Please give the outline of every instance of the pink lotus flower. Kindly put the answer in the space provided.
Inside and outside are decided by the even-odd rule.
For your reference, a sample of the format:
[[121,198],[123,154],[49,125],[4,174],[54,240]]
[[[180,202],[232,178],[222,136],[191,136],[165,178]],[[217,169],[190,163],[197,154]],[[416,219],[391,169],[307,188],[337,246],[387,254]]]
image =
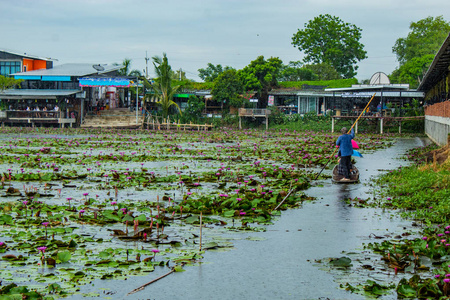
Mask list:
[[48,248],[45,246],[41,246],[43,247],[38,247],[37,250],[41,252],[43,253],[41,254],[44,254],[46,249]]

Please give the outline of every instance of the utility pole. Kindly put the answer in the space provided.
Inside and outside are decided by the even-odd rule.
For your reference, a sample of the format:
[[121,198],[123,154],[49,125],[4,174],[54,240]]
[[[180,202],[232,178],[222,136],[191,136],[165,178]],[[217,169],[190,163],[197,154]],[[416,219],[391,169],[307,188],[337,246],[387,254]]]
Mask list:
[[146,79],[148,79],[148,62],[149,58],[147,56],[147,52],[146,50],[146,55],[145,59],[146,63],[146,70],[145,71],[146,75]]
[[182,79],[182,69],[180,68],[179,73],[180,71],[179,77],[180,82]]

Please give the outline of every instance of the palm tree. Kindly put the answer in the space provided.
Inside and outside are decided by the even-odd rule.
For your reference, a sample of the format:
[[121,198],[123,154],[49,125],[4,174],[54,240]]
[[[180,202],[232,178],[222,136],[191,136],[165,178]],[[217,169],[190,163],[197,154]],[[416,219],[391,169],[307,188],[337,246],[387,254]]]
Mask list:
[[156,102],[162,107],[163,117],[167,117],[169,113],[169,108],[173,105],[177,108],[179,113],[181,114],[180,107],[172,100],[174,95],[181,89],[181,85],[172,85],[172,73],[171,67],[168,63],[166,53],[163,53],[163,58],[156,56],[153,57],[153,64],[155,68],[155,73],[157,78],[154,79],[154,83],[151,86],[155,93],[154,96],[160,101]]
[[131,59],[125,58],[122,63],[122,67],[123,66],[118,72],[119,75],[128,76],[129,74],[130,69],[131,65]]

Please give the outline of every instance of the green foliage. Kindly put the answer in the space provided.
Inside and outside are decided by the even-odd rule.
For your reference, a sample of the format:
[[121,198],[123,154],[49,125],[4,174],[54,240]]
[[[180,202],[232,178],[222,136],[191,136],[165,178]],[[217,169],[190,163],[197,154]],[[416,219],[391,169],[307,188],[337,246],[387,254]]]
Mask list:
[[203,80],[206,82],[212,82],[221,74],[225,71],[234,69],[226,65],[224,69],[221,64],[219,64],[215,66],[213,65],[214,64],[208,63],[207,68],[203,69],[198,69],[199,74],[198,76]]
[[434,18],[430,16],[417,22],[412,22],[409,27],[411,31],[406,38],[398,38],[392,50],[397,56],[398,61],[402,65],[413,59],[422,57],[428,55],[435,55],[441,46],[446,37],[447,37],[450,30],[450,23],[444,20],[442,16]]
[[407,61],[398,68],[395,69],[389,77],[392,83],[408,83],[411,88],[417,88],[419,84],[432,62],[434,58],[434,54],[430,54],[419,57],[415,57]]
[[280,112],[276,109],[277,112],[271,112],[275,116],[270,115],[269,121],[274,125],[270,127],[276,129],[280,129],[299,130],[304,131],[304,130],[317,132],[324,131],[331,131],[331,116],[321,116],[317,115],[314,111],[309,112],[303,115],[298,114],[286,115]]
[[366,51],[363,50],[364,45],[360,43],[361,35],[361,29],[352,24],[343,22],[340,18],[326,14],[316,17],[305,24],[305,28],[296,32],[292,38],[292,45],[302,51],[306,54],[304,61],[318,64],[321,63],[327,63],[334,67],[344,78],[353,78],[356,74],[357,67],[355,64],[359,61],[367,58]]
[[293,88],[300,89],[305,85],[314,85],[325,86],[328,88],[337,88],[350,87],[354,84],[357,84],[358,82],[356,78],[351,78],[349,79],[328,80],[310,81],[297,81],[279,82],[280,87],[285,88]]
[[205,107],[205,103],[200,99],[196,96],[192,95],[190,95],[188,101],[187,106],[182,117],[181,116],[182,123],[186,123],[191,122],[196,123],[198,124],[201,117],[203,111]]
[[269,116],[269,122],[271,125],[275,125],[284,124],[285,122],[285,117],[283,113],[275,106],[272,106],[268,108],[271,112]]
[[185,86],[197,90],[210,90],[214,87],[214,83],[212,82],[190,82]]
[[239,77],[236,70],[232,69],[225,71],[217,77],[214,81],[214,85],[211,91],[215,101],[222,103],[229,104],[230,102],[234,102],[238,101],[239,95],[243,93],[243,87],[242,82]]
[[[123,67],[117,71],[117,74],[120,76],[130,76],[141,77],[142,75],[140,71],[136,69],[132,70],[131,69],[131,64],[132,60],[128,58],[125,58],[122,63],[122,65]],[[116,63],[115,63],[114,65],[120,65]]]
[[450,213],[449,209],[450,203],[450,175],[448,169],[444,166],[439,168],[410,166],[399,169],[386,174],[377,181],[378,185],[382,183],[387,186],[390,199],[389,206],[409,210],[407,214],[417,220],[428,222],[438,223],[445,222],[450,219]]
[[125,76],[127,76],[129,74],[131,67],[131,59],[127,58],[125,58],[122,63],[122,65],[123,67],[117,71],[118,75]]
[[172,83],[172,71],[171,67],[168,62],[166,54],[164,53],[162,58],[157,56],[153,57],[153,64],[155,68],[155,72],[157,76],[154,83],[150,86],[154,92],[154,96],[159,100],[158,104],[162,107],[163,117],[168,117],[170,106],[175,106],[181,115],[181,111],[178,105],[172,100],[174,95],[181,89],[181,85],[176,85]]
[[328,63],[322,63],[310,65],[306,65],[305,67],[306,69],[311,71],[312,72],[316,75],[317,80],[337,80],[342,78],[342,77],[334,67]]
[[299,61],[295,62],[291,61],[288,65],[283,65],[280,72],[280,76],[279,81],[295,81],[310,80],[308,81],[317,80],[318,76],[313,72],[314,71],[303,66],[303,63]]
[[11,77],[7,77],[0,75],[0,91],[1,91],[12,88],[19,85],[23,80],[21,79],[17,80]]
[[272,57],[267,60],[264,59],[264,56],[260,56],[255,60],[253,61],[247,66],[238,72],[239,76],[240,77],[246,91],[258,91],[259,96],[259,100],[258,105],[262,107],[267,107],[268,93],[269,91],[278,86],[278,80],[282,66],[282,61],[276,57]]
[[180,70],[172,71],[172,80],[175,81],[187,81],[186,72],[182,71],[182,69],[178,69]]

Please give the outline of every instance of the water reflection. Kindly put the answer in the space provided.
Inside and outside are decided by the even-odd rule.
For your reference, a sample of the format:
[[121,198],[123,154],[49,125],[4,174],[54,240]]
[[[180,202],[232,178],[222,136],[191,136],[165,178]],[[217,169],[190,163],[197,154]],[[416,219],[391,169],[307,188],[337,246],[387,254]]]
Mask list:
[[[335,278],[315,265],[315,261],[331,257],[342,257],[344,252],[351,252],[361,248],[362,244],[368,242],[372,233],[379,236],[394,232],[401,232],[403,226],[409,226],[411,222],[394,217],[380,210],[369,208],[357,208],[346,203],[345,199],[359,197],[364,199],[369,197],[371,178],[380,174],[380,170],[394,169],[408,163],[398,159],[407,149],[424,145],[423,139],[400,139],[393,147],[370,154],[365,154],[364,158],[358,159],[357,164],[361,174],[361,182],[357,184],[332,184],[330,179],[318,182],[322,186],[315,186],[305,192],[309,196],[317,197],[317,201],[305,203],[302,208],[282,212],[282,216],[263,233],[252,233],[248,232],[239,234],[242,238],[234,241],[235,250],[218,253],[206,251],[204,261],[209,263],[193,267],[186,267],[186,272],[174,274],[149,286],[143,291],[127,298],[178,299],[318,299],[324,298],[335,299],[365,299],[364,296],[353,294],[339,289]],[[134,277],[132,281],[120,284],[121,288],[130,283],[130,290],[149,281],[148,277]],[[157,269],[148,276],[153,279],[165,273],[167,269]],[[267,239],[263,241],[248,241],[245,237],[257,235]],[[111,289],[117,290],[112,281],[102,281],[97,287],[104,287],[111,283]]]

